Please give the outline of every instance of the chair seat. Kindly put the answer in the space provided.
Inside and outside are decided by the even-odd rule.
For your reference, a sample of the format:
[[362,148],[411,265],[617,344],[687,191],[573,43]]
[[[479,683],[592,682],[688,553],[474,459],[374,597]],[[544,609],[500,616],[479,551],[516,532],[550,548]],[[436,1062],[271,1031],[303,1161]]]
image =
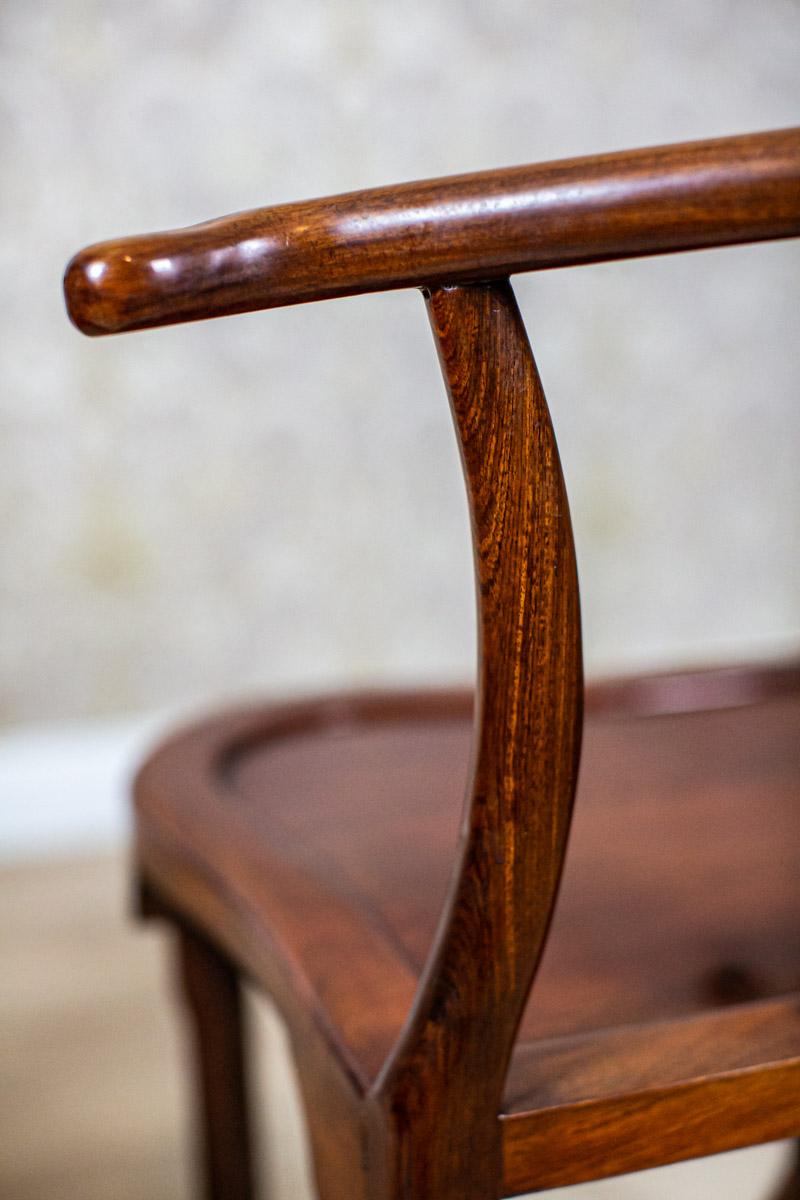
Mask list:
[[[548,1187],[582,1178],[579,1162],[562,1163],[554,1128],[564,1111],[691,1085],[691,1079],[800,1058],[800,671],[799,667],[676,674],[588,689],[580,776],[564,876],[547,948],[523,1019],[509,1075],[506,1103],[506,1186],[510,1192],[532,1184],[527,1162],[531,1137],[540,1136],[536,1184]],[[400,1032],[434,936],[455,856],[471,746],[471,695],[453,692],[356,696],[245,710],[198,724],[160,748],[141,772],[136,789],[139,868],[146,885],[211,930],[286,1006],[297,989],[308,998],[347,1069],[365,1088],[373,1080]],[[621,1139],[620,1170],[647,1165],[646,1152]],[[592,1137],[576,1137],[574,1115],[569,1136],[588,1162]],[[778,1115],[764,1136],[783,1136]]]

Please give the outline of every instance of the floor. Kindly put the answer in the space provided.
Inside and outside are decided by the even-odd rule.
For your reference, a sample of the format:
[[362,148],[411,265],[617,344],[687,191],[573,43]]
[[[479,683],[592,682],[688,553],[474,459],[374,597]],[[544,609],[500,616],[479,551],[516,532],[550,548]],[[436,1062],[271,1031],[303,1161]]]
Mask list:
[[[4,1200],[109,1200],[187,1200],[191,1193],[190,1148],[186,1129],[183,1054],[179,1025],[169,1001],[170,981],[165,942],[157,926],[138,926],[129,921],[126,862],[118,852],[17,863],[0,868],[0,962],[0,1197]],[[785,1148],[767,1147],[549,1195],[566,1200],[665,1200],[668,1196],[691,1200],[748,1200],[767,1195],[782,1171]],[[270,1112],[270,1124],[261,1128],[262,1171],[269,1172],[277,1200],[304,1200],[311,1195],[300,1115],[281,1026],[262,1001],[253,1007],[259,1069],[260,1112]]]

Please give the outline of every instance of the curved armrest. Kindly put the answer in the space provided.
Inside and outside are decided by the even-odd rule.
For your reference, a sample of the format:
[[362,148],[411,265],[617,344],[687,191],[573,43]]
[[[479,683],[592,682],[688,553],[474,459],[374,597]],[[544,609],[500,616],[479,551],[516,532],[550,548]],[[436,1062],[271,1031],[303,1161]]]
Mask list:
[[102,243],[81,251],[66,268],[65,291],[70,318],[84,333],[97,335],[365,292],[497,278],[528,270],[788,236],[800,233],[800,128],[569,160],[438,179],[249,211],[181,230]]

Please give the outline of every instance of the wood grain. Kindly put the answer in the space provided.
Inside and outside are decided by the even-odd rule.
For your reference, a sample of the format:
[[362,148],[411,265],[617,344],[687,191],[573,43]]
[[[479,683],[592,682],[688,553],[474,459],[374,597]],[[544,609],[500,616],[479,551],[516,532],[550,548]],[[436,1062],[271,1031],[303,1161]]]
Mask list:
[[795,235],[800,231],[800,128],[595,156],[411,183],[245,212],[185,229],[101,243],[81,251],[68,266],[65,277],[66,303],[72,321],[86,334],[97,335],[372,291],[504,277],[514,272]]
[[[799,756],[800,672],[796,667],[757,667],[668,675],[588,689],[580,780],[565,869],[550,935],[524,1016],[501,1105],[507,1189],[523,1190],[555,1177],[565,1181],[662,1162],[661,1120],[670,1131],[670,1154],[678,1158],[785,1134],[787,1117],[780,1090],[767,1102],[747,1081],[797,1058],[800,987]],[[334,1196],[343,1178],[354,1196],[366,1141],[364,1101],[397,1039],[431,946],[454,855],[471,741],[471,694],[411,694],[306,702],[219,717],[172,741],[151,761],[139,785],[139,856],[149,878],[220,939],[247,971],[278,999],[291,1024],[325,1196]],[[706,1107],[707,1121],[673,1127],[682,1096],[696,1108],[704,1102],[693,1082],[736,1078],[745,1091],[732,1108]],[[594,1111],[596,1131],[584,1154],[575,1142],[572,1115]],[[617,1118],[624,1120],[629,1167],[621,1166],[615,1132]],[[610,1138],[607,1165],[600,1154],[601,1130]],[[640,1099],[661,1092],[665,1107]],[[627,1102],[638,1096],[634,1120]]]
[[[138,786],[139,826],[148,867],[216,929],[220,919],[203,896],[212,890],[226,913],[224,924],[239,928],[238,946],[260,939],[258,977],[275,988],[277,969],[288,961],[293,970],[280,990],[289,1003],[299,993],[325,1030],[335,1030],[337,1053],[368,1091],[399,1034],[431,948],[455,857],[472,744],[472,695],[468,692],[351,697],[248,710],[216,718],[172,739],[150,763]],[[798,881],[800,670],[755,668],[655,677],[652,690],[624,682],[587,689],[581,768],[565,869],[552,927],[520,1032],[521,1043],[689,1015],[738,1000],[758,1000],[800,990],[800,885]],[[645,704],[641,715],[630,709],[637,694]],[[715,708],[701,707],[712,694]]]
[[698,1153],[712,1154],[760,1142],[796,1136],[800,1133],[800,1000],[797,995],[763,1003],[739,1004],[673,1021],[652,1022],[530,1044],[515,1053],[506,1094],[506,1112],[502,1118],[504,1154],[503,1191],[504,1196],[587,1181],[682,1160]]
[[409,1200],[424,1196],[481,1200],[491,1195],[500,1173],[501,1144],[496,1120],[512,1044],[550,921],[562,866],[577,774],[581,725],[582,687],[578,587],[569,512],[554,436],[542,388],[509,283],[437,289],[427,299],[461,449],[471,511],[478,591],[479,667],[473,766],[459,854],[448,900],[409,1024],[377,1086],[390,1172],[385,1194]]
[[[384,288],[423,286],[461,450],[472,522],[478,602],[479,666],[474,711],[470,694],[347,697],[233,713],[175,738],[149,761],[137,783],[137,860],[145,897],[182,928],[192,927],[274,996],[287,1018],[305,1094],[321,1200],[478,1200],[587,1180],[769,1139],[800,1135],[800,873],[798,869],[799,669],[700,673],[601,687],[588,705],[581,797],[561,896],[556,907],[578,773],[583,701],[577,573],[565,488],[541,383],[508,279],[508,272],[785,236],[800,233],[800,130],[787,130],[420,183],[248,213],[188,230],[91,247],[72,261],[65,281],[70,314],[84,332],[104,333]],[[228,977],[192,954],[189,980],[207,1057],[219,1038],[239,1054],[235,1005],[217,1004],[225,1030],[209,1023],[208,979]],[[239,1095],[232,1128],[221,1114],[208,1138],[235,1159],[245,1110]],[[383,805],[372,825],[363,804]]]
[[747,1074],[741,1072],[689,1081],[671,1088],[659,1087],[615,1100],[531,1113],[529,1120],[510,1123],[504,1142],[503,1196],[513,1195],[617,1175],[764,1142],[799,1136],[798,1094],[800,1090],[800,1061],[796,1060],[769,1064]]

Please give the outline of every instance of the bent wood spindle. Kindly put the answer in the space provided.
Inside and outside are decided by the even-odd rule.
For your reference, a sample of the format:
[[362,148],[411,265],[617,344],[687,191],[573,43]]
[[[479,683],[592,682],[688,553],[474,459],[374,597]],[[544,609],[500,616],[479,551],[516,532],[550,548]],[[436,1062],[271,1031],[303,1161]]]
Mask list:
[[386,1195],[411,1200],[423,1196],[486,1200],[501,1177],[501,1134],[498,1116],[512,1043],[546,936],[562,867],[578,769],[582,708],[581,640],[577,573],[567,498],[552,425],[533,356],[509,282],[433,289],[426,299],[460,445],[471,515],[477,583],[479,662],[473,772],[458,863],[437,939],[409,1024],[377,1088],[390,1182]]
[[520,271],[788,236],[800,233],[800,128],[596,156],[424,181],[245,212],[186,229],[102,243],[83,250],[69,264],[65,278],[68,312],[84,334],[105,334],[371,291],[504,277]]

